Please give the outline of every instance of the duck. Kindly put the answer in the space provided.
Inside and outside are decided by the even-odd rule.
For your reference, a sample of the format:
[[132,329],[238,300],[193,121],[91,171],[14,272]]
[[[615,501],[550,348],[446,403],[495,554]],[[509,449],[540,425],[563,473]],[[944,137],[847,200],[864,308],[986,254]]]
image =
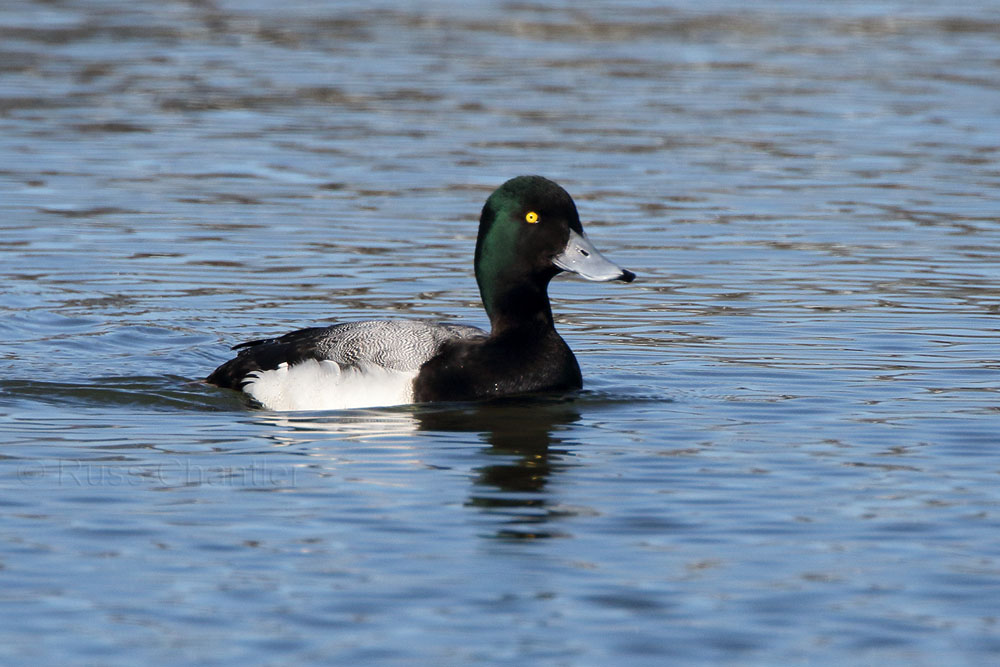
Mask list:
[[473,401],[540,392],[568,392],[582,389],[582,374],[572,350],[556,331],[548,293],[548,284],[558,274],[569,272],[588,280],[632,282],[636,275],[605,258],[585,235],[573,198],[556,182],[534,174],[509,179],[489,195],[481,211],[474,257],[474,272],[490,327],[489,331],[468,325],[409,319],[369,320],[306,328],[277,337],[248,341],[232,347],[238,354],[214,370],[204,381],[212,385],[241,392],[256,406],[275,411],[332,410],[439,402]]

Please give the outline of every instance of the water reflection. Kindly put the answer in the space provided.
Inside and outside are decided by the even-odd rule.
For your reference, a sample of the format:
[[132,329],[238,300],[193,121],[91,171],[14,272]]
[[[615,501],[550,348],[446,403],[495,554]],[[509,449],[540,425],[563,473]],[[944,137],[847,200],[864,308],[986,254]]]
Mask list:
[[369,409],[348,410],[325,414],[299,413],[261,412],[255,415],[254,421],[275,428],[270,437],[278,445],[285,446],[314,441],[317,434],[332,434],[344,439],[369,441],[411,434],[419,426],[411,413],[400,409],[385,408],[379,409]]
[[485,513],[501,517],[501,525],[495,532],[496,537],[513,538],[533,538],[557,536],[561,534],[549,525],[554,518],[576,513],[554,506],[546,490],[550,477],[572,465],[566,460],[573,455],[568,449],[557,448],[565,440],[558,434],[580,418],[580,412],[571,397],[554,398],[518,398],[441,410],[430,410],[419,413],[420,430],[430,431],[478,433],[489,445],[486,455],[491,462],[475,468],[476,476],[467,506],[481,509]]
[[534,538],[561,535],[548,524],[555,518],[578,514],[578,510],[555,506],[546,489],[551,477],[571,466],[572,451],[559,446],[566,439],[559,434],[581,417],[577,402],[571,395],[511,398],[490,402],[344,411],[335,413],[302,415],[282,413],[259,413],[253,420],[275,428],[270,437],[279,448],[308,443],[314,447],[309,457],[340,459],[358,456],[358,447],[338,448],[336,443],[315,447],[317,434],[332,434],[340,441],[362,441],[364,450],[383,461],[391,460],[404,465],[432,465],[433,451],[426,449],[417,450],[407,436],[416,431],[442,434],[473,434],[488,446],[482,453],[483,464],[471,467],[475,475],[466,506],[479,509],[486,515],[500,518],[501,526],[492,533],[497,537]]

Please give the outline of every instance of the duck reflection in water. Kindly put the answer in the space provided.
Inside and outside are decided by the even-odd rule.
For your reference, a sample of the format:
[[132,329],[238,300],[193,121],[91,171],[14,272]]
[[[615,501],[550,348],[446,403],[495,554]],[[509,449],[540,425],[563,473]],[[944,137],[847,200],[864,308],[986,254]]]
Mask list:
[[[317,434],[327,433],[344,442],[362,442],[365,449],[375,448],[407,451],[410,455],[399,461],[407,465],[427,465],[425,458],[434,444],[434,437],[423,438],[422,454],[411,444],[399,444],[399,437],[409,440],[415,430],[433,433],[466,433],[481,439],[488,447],[474,454],[477,460],[495,460],[472,468],[476,476],[466,505],[489,517],[490,536],[506,539],[554,537],[568,534],[552,527],[552,522],[581,513],[577,506],[551,500],[547,486],[551,476],[572,467],[573,450],[578,443],[562,434],[580,418],[579,393],[568,395],[549,394],[502,398],[484,402],[428,404],[406,409],[368,409],[325,415],[261,413],[257,420],[275,429],[270,438],[281,448],[308,443],[315,447]],[[318,463],[314,451],[312,461]],[[328,465],[337,466],[332,459]]]
[[503,399],[442,409],[421,410],[416,414],[420,430],[431,431],[480,433],[490,447],[486,455],[496,458],[496,463],[475,468],[477,475],[467,506],[479,508],[485,513],[506,517],[506,521],[495,533],[496,537],[509,539],[554,537],[566,534],[548,525],[555,519],[575,513],[562,506],[556,511],[546,489],[550,476],[573,466],[568,461],[573,452],[557,447],[565,440],[558,434],[581,417],[579,411],[574,405],[574,397],[545,396]]

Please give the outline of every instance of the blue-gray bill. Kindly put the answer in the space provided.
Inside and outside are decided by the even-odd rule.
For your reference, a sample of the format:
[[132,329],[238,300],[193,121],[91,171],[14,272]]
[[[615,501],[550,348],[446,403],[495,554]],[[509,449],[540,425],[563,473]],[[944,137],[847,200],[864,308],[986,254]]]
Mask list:
[[603,256],[593,245],[585,235],[570,229],[570,235],[565,249],[553,259],[553,263],[561,269],[575,273],[586,279],[594,281],[603,281],[620,280],[624,282],[632,282],[635,277],[634,273],[618,266]]

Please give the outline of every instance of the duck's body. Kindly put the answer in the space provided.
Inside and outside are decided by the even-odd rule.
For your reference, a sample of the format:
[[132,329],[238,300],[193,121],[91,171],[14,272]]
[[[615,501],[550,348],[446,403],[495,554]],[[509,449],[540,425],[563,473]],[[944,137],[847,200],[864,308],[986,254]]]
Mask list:
[[252,341],[236,346],[240,351],[237,357],[216,369],[206,381],[219,386],[242,390],[261,404],[273,410],[326,410],[414,403],[414,380],[423,364],[434,357],[446,343],[472,339],[486,339],[489,334],[475,327],[410,320],[377,320],[345,323],[322,328],[302,329],[277,338]]
[[475,256],[476,277],[492,327],[489,333],[474,327],[409,320],[352,322],[328,327],[304,329],[278,338],[242,343],[238,357],[220,366],[206,380],[211,384],[243,391],[266,408],[277,410],[316,410],[393,405],[430,401],[471,400],[530,392],[580,389],[583,381],[573,352],[555,330],[547,292],[548,281],[562,270],[573,271],[591,280],[632,280],[635,276],[604,259],[584,236],[573,201],[559,185],[538,176],[513,178],[493,193],[483,208]]

